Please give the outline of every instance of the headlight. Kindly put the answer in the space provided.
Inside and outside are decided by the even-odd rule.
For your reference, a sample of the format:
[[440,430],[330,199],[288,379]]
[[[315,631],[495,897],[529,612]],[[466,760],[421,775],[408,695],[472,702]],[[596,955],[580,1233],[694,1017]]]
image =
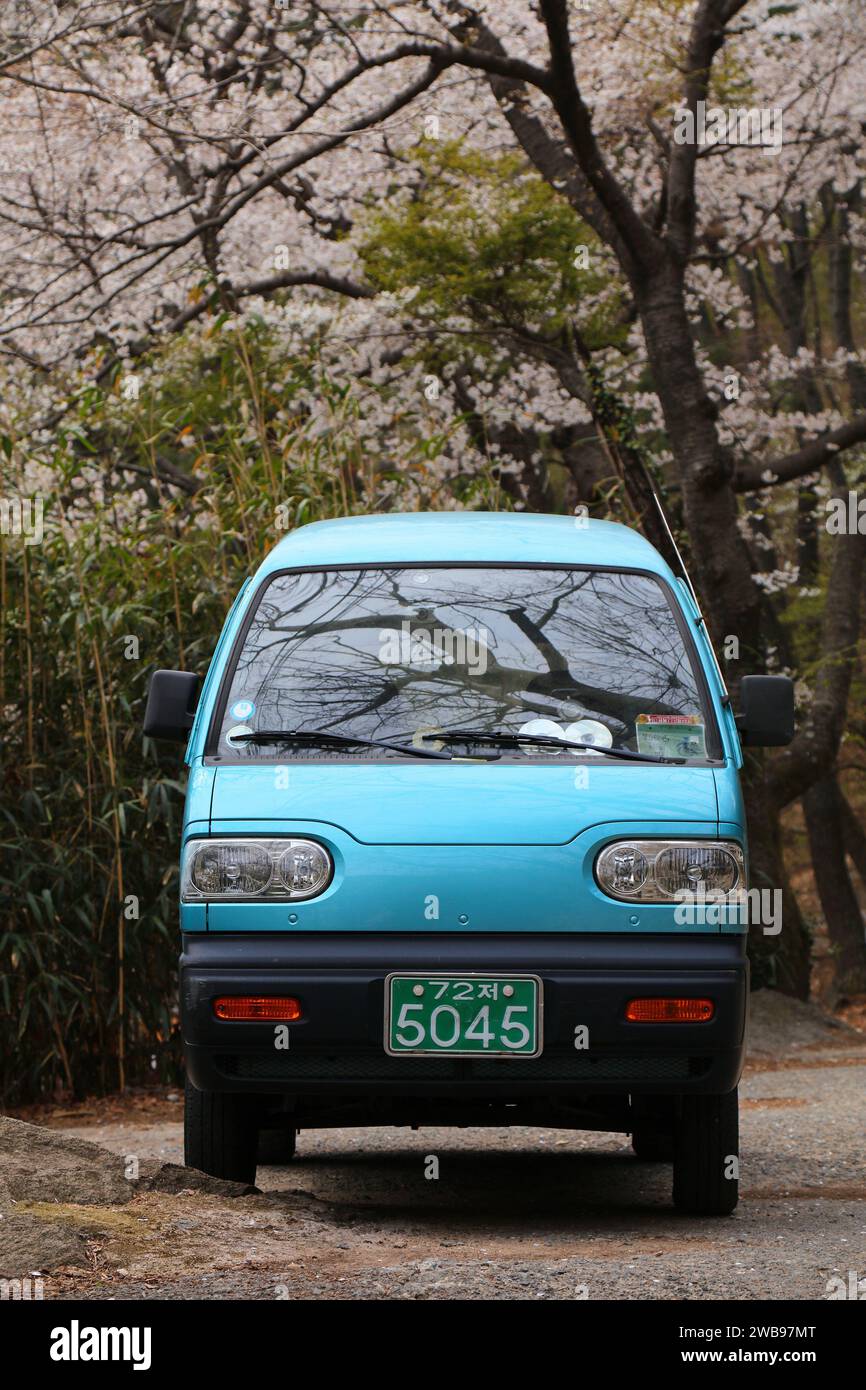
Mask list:
[[631,840],[608,845],[598,856],[595,866],[596,881],[605,893],[623,901],[668,902],[684,891],[700,896],[717,898],[745,886],[745,869],[742,847],[734,841],[663,841]]
[[188,841],[183,857],[181,898],[183,902],[256,900],[285,901],[311,898],[324,890],[330,881],[333,870],[333,860],[327,850],[317,842],[304,839],[280,839],[214,838]]

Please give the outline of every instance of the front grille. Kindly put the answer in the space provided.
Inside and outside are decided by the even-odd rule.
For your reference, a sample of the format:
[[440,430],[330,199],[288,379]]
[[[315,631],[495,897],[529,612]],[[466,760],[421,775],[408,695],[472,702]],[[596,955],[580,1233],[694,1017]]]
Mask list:
[[311,1081],[477,1081],[674,1081],[702,1076],[709,1069],[710,1059],[681,1056],[638,1057],[617,1055],[586,1056],[551,1053],[536,1059],[509,1058],[500,1062],[492,1059],[396,1058],[381,1052],[334,1054],[319,1052],[297,1052],[293,1054],[242,1053],[215,1057],[217,1068],[227,1077],[250,1080]]

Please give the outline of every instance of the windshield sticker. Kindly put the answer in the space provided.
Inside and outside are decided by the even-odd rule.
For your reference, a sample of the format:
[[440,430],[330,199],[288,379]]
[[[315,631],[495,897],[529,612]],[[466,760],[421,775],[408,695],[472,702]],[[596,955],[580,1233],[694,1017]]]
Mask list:
[[246,699],[242,699],[235,702],[231,707],[229,712],[232,718],[243,721],[250,719],[254,715],[256,707],[253,701]]
[[655,756],[668,757],[702,758],[706,756],[705,729],[701,715],[666,715],[638,714],[636,721],[637,751]]
[[[610,748],[613,743],[613,736],[610,730],[600,721],[588,718],[583,718],[568,725],[565,730],[564,737],[573,742],[593,744],[601,748]],[[585,752],[590,752],[590,750],[575,750]]]
[[231,728],[225,735],[226,742],[231,744],[233,739],[241,735],[253,733],[253,731],[247,724],[239,724]]

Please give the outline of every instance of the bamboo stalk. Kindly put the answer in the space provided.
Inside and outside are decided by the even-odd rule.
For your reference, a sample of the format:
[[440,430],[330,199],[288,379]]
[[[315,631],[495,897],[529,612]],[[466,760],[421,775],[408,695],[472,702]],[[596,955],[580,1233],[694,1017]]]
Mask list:
[[25,631],[26,683],[26,711],[28,779],[31,789],[33,788],[35,758],[33,737],[34,725],[33,676],[33,649],[28,548],[24,543],[22,550],[22,564]]

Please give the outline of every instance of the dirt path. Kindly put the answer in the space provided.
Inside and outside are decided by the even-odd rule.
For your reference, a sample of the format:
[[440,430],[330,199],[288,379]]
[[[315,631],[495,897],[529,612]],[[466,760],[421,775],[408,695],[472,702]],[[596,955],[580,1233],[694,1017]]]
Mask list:
[[[260,1195],[226,1198],[200,1193],[140,1193],[120,1209],[77,1208],[86,1237],[90,1270],[68,1269],[45,1280],[45,1297],[148,1298],[439,1298],[822,1299],[832,1275],[866,1274],[866,1047],[847,1040],[833,1051],[814,1042],[795,1059],[766,1056],[753,1060],[742,1085],[741,1203],[734,1217],[716,1221],[681,1217],[670,1206],[670,1169],[634,1159],[625,1136],[528,1129],[308,1131],[300,1136],[296,1162],[285,1168],[259,1168]],[[182,1162],[181,1097],[101,1113],[56,1115],[52,1124],[128,1156]]]

